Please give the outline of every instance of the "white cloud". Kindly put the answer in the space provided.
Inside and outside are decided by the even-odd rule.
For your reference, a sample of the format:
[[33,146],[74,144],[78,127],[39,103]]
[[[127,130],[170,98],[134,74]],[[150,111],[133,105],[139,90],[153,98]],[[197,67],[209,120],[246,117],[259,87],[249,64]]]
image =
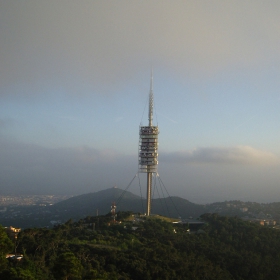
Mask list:
[[249,165],[264,164],[273,164],[278,162],[280,160],[273,153],[267,152],[255,149],[249,146],[239,146],[235,147],[215,147],[197,148],[191,151],[184,151],[169,153],[164,153],[160,155],[160,160],[170,162],[180,163],[187,164],[196,163],[203,164],[201,163],[216,164],[245,164]]

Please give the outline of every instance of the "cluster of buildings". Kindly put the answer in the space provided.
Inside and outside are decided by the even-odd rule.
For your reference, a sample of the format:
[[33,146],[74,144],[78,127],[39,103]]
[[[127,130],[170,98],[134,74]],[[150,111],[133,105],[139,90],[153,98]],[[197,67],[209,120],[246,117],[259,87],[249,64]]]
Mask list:
[[71,197],[70,195],[13,195],[3,196],[4,195],[0,196],[0,206],[5,207],[5,206],[16,205],[18,206],[23,205],[38,205],[42,206],[51,205],[60,201],[67,199]]

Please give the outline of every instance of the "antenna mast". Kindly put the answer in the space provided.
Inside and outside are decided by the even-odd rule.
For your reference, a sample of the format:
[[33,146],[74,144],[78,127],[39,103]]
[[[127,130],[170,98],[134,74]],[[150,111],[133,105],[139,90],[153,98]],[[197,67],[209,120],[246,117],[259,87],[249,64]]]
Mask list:
[[139,133],[140,137],[139,142],[139,172],[143,173],[147,173],[147,204],[146,215],[150,217],[151,211],[151,204],[152,182],[152,174],[157,173],[158,157],[158,135],[159,133],[158,126],[153,126],[153,109],[154,105],[153,86],[153,72],[151,72],[150,88],[149,97],[149,111],[148,116],[149,126],[140,126],[140,130]]
[[148,118],[149,122],[149,126],[152,126],[153,118],[153,108],[154,104],[152,103],[154,103],[153,88],[153,72],[151,72],[150,88],[149,99],[149,113]]

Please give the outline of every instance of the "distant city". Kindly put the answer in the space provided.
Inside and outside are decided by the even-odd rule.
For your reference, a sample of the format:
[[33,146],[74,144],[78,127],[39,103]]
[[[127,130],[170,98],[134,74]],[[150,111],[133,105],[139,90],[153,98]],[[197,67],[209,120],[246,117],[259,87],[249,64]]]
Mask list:
[[0,207],[7,206],[17,205],[18,206],[25,206],[32,205],[45,206],[54,204],[63,200],[65,200],[71,197],[73,197],[73,195],[9,195],[7,196],[0,196]]

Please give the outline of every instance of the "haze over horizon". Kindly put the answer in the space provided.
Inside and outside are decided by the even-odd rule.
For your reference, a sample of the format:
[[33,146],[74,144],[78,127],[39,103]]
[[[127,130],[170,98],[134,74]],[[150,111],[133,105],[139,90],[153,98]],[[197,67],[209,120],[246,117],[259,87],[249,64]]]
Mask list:
[[[280,2],[272,0],[184,1],[177,0],[131,1],[126,0],[112,1],[74,1],[70,0],[50,1],[0,1],[0,194],[80,194],[97,191],[116,186],[124,189],[138,171],[138,135],[139,124],[148,124],[146,106],[149,90],[151,70],[153,66],[155,107],[154,124],[159,124],[159,174],[170,195],[180,196],[193,202],[202,203],[237,199],[246,201],[267,202],[280,201],[280,132],[279,127],[280,109]],[[138,195],[139,191],[137,182],[128,190]]]

